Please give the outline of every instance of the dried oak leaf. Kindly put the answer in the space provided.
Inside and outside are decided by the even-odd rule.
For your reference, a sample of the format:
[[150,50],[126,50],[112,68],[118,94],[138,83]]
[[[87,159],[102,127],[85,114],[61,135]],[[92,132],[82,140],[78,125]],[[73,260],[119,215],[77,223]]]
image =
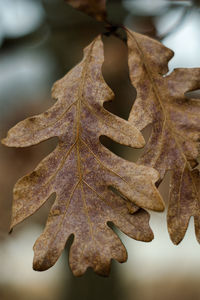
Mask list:
[[195,68],[187,69],[185,68],[175,69],[170,75],[164,76],[168,71],[168,61],[173,57],[173,52],[155,40],[131,31],[127,30],[129,57],[130,78],[137,91],[137,98],[131,111],[129,121],[140,130],[144,129],[148,124],[152,124],[152,133],[145,150],[138,163],[153,167],[159,171],[162,180],[167,171],[171,170],[170,192],[168,214],[168,230],[173,243],[178,244],[183,238],[187,229],[190,217],[194,216],[196,236],[200,243],[200,201],[199,188],[197,188],[197,182],[199,182],[197,171],[192,170],[197,164],[196,160],[199,152],[200,130],[200,103],[198,99],[188,99],[185,95],[186,92],[200,88],[200,68]]
[[91,16],[96,18],[98,21],[102,21],[105,20],[106,16],[106,0],[64,0],[68,3],[73,7]]
[[[77,276],[83,274],[88,267],[92,267],[97,273],[104,275],[108,274],[111,258],[124,262],[127,257],[125,248],[115,233],[108,227],[107,222],[111,221],[124,233],[137,240],[146,241],[152,240],[153,235],[148,223],[149,219],[148,213],[138,207],[144,207],[160,211],[165,207],[154,184],[159,178],[157,171],[151,168],[128,162],[117,156],[104,147],[99,141],[99,135],[106,135],[116,141],[132,147],[140,147],[144,145],[144,140],[140,132],[128,122],[112,114],[103,108],[103,103],[113,98],[113,93],[106,84],[102,76],[101,69],[104,58],[102,40],[98,36],[84,51],[83,60],[62,79],[55,83],[53,90],[53,97],[58,100],[52,108],[40,115],[29,118],[19,123],[9,131],[8,136],[2,141],[6,146],[23,147],[32,145],[55,136],[59,138],[58,146],[48,157],[44,159],[34,171],[21,179],[15,185],[11,228],[38,210],[52,193],[56,192],[56,199],[51,209],[44,232],[34,244],[34,270],[46,270],[56,262],[65,246],[66,242],[70,235],[74,233],[74,241],[71,247],[69,260],[72,271]],[[112,192],[109,186],[115,187],[126,199]]]

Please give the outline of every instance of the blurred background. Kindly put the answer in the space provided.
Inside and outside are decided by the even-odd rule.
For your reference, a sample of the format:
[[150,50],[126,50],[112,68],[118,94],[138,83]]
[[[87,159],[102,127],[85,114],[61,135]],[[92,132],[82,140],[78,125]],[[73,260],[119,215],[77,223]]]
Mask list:
[[[195,238],[192,218],[184,240],[179,246],[174,246],[168,236],[165,214],[151,213],[151,226],[155,235],[153,242],[149,243],[135,242],[119,232],[122,240],[127,248],[129,256],[128,262],[122,265],[112,261],[112,270],[109,278],[98,277],[90,269],[82,278],[73,278],[68,265],[68,244],[65,252],[53,268],[45,272],[40,273],[32,270],[33,244],[44,228],[50,206],[53,200],[49,199],[39,212],[22,223],[13,231],[12,235],[8,235],[11,212],[12,196],[12,188],[17,179],[29,172],[49,153],[56,147],[56,140],[52,139],[39,145],[24,149],[12,149],[0,146],[0,289],[0,300],[34,300],[80,300],[116,299],[137,300],[200,299],[200,247]],[[26,117],[43,112],[54,103],[51,97],[51,85],[82,59],[82,48],[89,44],[98,33],[107,33],[104,25],[73,9],[61,0],[0,0],[0,132],[1,138],[5,136],[8,129]],[[176,54],[170,63],[170,72],[176,67],[200,67],[200,1],[133,0],[115,1],[107,0],[108,20],[115,25],[122,24],[132,29],[160,40]],[[103,39],[105,47],[105,62],[103,66],[104,78],[115,93],[115,102],[106,104],[106,108],[126,120],[136,96],[135,88],[131,86],[128,73],[126,44],[115,37],[104,35]],[[102,142],[114,152],[131,161],[136,161],[142,151],[121,146],[103,137]],[[167,204],[169,173],[159,188]],[[150,128],[143,131],[146,139],[148,139]]]

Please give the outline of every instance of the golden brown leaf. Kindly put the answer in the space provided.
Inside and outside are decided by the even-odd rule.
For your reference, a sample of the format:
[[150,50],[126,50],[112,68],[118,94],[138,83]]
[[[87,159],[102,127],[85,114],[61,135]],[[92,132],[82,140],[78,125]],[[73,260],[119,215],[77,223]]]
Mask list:
[[194,215],[197,240],[200,242],[200,204],[199,187],[197,191],[197,172],[192,170],[197,164],[196,160],[199,152],[200,130],[200,103],[198,99],[189,99],[184,96],[186,92],[200,88],[200,68],[186,69],[175,69],[169,76],[164,76],[168,71],[168,61],[173,57],[173,52],[158,42],[145,36],[127,30],[128,40],[130,78],[137,91],[137,98],[130,115],[129,121],[140,130],[144,129],[148,124],[152,124],[152,133],[142,157],[140,158],[139,163],[153,167],[159,171],[162,180],[167,170],[171,170],[170,196],[168,214],[168,228],[172,241],[177,245],[183,238],[187,229],[190,217]]
[[64,0],[68,3],[73,7],[91,16],[96,18],[98,21],[102,21],[105,20],[106,16],[106,0]]
[[[144,140],[140,132],[128,122],[112,114],[103,108],[103,103],[113,98],[113,93],[106,84],[102,76],[101,69],[103,61],[103,44],[99,36],[84,51],[83,61],[75,67],[62,79],[55,83],[53,90],[53,97],[58,100],[52,108],[40,115],[29,118],[19,123],[9,131],[7,138],[3,141],[7,146],[24,147],[32,145],[55,136],[59,138],[58,146],[49,156],[42,161],[34,171],[18,181],[14,189],[13,211],[11,228],[38,210],[52,193],[56,192],[56,199],[51,209],[44,232],[35,243],[34,270],[45,270],[52,266],[60,255],[70,235],[74,233],[74,241],[71,248],[69,261],[73,272],[77,276],[83,274],[88,267],[92,267],[97,273],[105,275],[109,270],[110,260],[114,258],[120,262],[126,261],[126,250],[116,234],[108,227],[107,222],[111,221],[126,234],[135,239],[145,241],[149,241],[154,237],[148,224],[149,218],[148,213],[136,206],[157,210],[163,210],[163,203],[154,184],[158,179],[158,172],[154,169],[126,161],[110,152],[99,141],[100,135],[106,135],[116,141],[125,145],[138,148],[144,146]],[[109,186],[113,187],[126,197],[125,199],[112,192]]]

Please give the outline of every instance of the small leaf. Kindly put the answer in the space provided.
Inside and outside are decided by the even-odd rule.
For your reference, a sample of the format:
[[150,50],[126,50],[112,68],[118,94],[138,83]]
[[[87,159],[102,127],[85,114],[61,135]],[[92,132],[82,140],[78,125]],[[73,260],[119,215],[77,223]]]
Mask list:
[[68,3],[73,7],[91,16],[96,18],[98,21],[102,21],[105,20],[106,16],[106,0],[64,0]]
[[168,61],[173,57],[173,52],[158,42],[145,36],[127,30],[128,37],[129,59],[130,78],[137,91],[137,98],[130,115],[129,121],[140,130],[144,129],[148,124],[152,124],[152,133],[143,155],[140,159],[138,163],[153,167],[159,171],[162,180],[167,171],[171,169],[171,177],[169,207],[168,212],[168,226],[170,235],[173,242],[177,244],[183,239],[191,216],[195,216],[195,226],[198,241],[200,241],[199,230],[200,223],[199,190],[196,186],[197,183],[196,174],[193,169],[197,164],[196,160],[199,153],[200,129],[200,103],[198,99],[189,99],[184,96],[186,92],[200,88],[200,68],[186,69],[175,69],[169,76],[164,76],[168,71]]
[[[111,221],[123,232],[133,238],[144,241],[152,241],[153,235],[148,223],[149,219],[148,213],[138,207],[143,207],[160,211],[165,207],[154,184],[158,179],[158,172],[151,168],[128,162],[112,153],[100,143],[99,138],[103,134],[116,141],[125,145],[138,148],[144,146],[144,140],[140,132],[128,122],[110,113],[103,108],[103,103],[110,100],[114,95],[103,79],[101,69],[104,58],[103,53],[103,44],[99,36],[84,51],[84,57],[81,63],[76,66],[62,79],[55,83],[53,90],[53,97],[58,100],[53,107],[43,114],[29,118],[19,123],[9,131],[7,138],[3,141],[7,146],[24,147],[32,145],[55,136],[59,138],[58,146],[49,156],[42,161],[34,171],[18,181],[14,189],[13,211],[11,228],[32,214],[42,206],[52,193],[56,193],[56,199],[51,209],[44,232],[35,243],[34,270],[45,270],[52,266],[59,257],[70,235],[74,234],[74,241],[71,248],[69,261],[73,272],[77,276],[83,274],[88,267],[92,267],[97,273],[104,275],[109,273],[110,260],[113,258],[123,263],[127,257],[125,248],[115,233],[108,227],[107,222]],[[117,190],[122,197],[113,192],[110,186]]]

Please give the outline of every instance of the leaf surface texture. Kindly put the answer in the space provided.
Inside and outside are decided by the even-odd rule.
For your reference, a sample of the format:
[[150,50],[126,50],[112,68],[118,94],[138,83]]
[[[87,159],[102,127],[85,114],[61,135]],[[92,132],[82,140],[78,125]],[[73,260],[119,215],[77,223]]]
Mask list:
[[130,116],[129,121],[140,130],[144,129],[148,124],[152,124],[152,133],[145,150],[138,163],[153,167],[159,171],[162,180],[167,171],[171,172],[170,190],[168,214],[168,228],[172,241],[177,245],[183,238],[187,229],[190,217],[194,216],[196,236],[200,243],[200,208],[199,183],[199,171],[193,168],[197,166],[197,158],[199,154],[200,130],[200,103],[198,99],[190,99],[186,98],[185,93],[200,88],[200,68],[194,68],[189,69],[183,68],[176,69],[170,74],[166,76],[168,69],[168,61],[173,57],[173,52],[155,40],[128,30],[129,67],[131,81],[137,91],[137,98],[132,109]]
[[[60,139],[57,148],[38,165],[35,170],[18,181],[15,185],[11,228],[38,210],[52,194],[56,192],[56,199],[51,209],[44,231],[34,245],[34,270],[45,270],[52,266],[59,257],[70,235],[74,234],[74,240],[70,250],[69,262],[73,273],[78,276],[83,274],[88,267],[92,267],[98,274],[107,275],[109,271],[111,258],[123,263],[127,257],[125,248],[118,237],[107,224],[108,220],[112,222],[124,233],[135,239],[143,241],[150,241],[153,237],[149,224],[149,216],[143,207],[159,211],[163,210],[163,203],[154,184],[159,178],[157,171],[150,167],[138,165],[134,163],[128,162],[112,153],[99,142],[99,136],[105,135],[116,141],[125,145],[138,148],[144,146],[144,140],[139,130],[128,122],[112,114],[103,108],[103,103],[113,98],[113,93],[103,79],[101,70],[104,59],[103,44],[99,36],[84,51],[84,59],[63,78],[54,84],[52,94],[57,101],[54,106],[42,114],[24,120],[11,129],[3,142],[8,146],[17,147],[28,147],[55,136]],[[119,196],[111,190],[110,186],[118,190],[123,197]]]

